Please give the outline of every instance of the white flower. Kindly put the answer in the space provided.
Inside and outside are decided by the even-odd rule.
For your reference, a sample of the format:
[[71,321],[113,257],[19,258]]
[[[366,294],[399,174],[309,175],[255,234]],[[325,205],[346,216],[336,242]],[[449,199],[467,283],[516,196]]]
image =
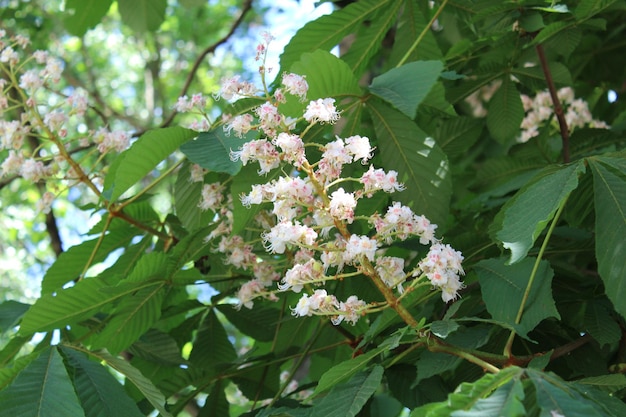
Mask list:
[[204,184],[202,191],[202,196],[198,206],[201,210],[205,211],[210,209],[216,211],[219,209],[223,199],[223,196],[221,192],[222,187],[220,183],[213,183],[211,184]]
[[253,117],[251,114],[242,114],[244,115],[239,115],[231,119],[229,123],[225,124],[223,128],[225,132],[230,134],[232,129],[237,137],[241,137],[245,134],[250,131],[252,127]]
[[344,260],[349,263],[359,256],[365,256],[368,260],[373,261],[375,256],[376,251],[378,246],[378,242],[374,239],[371,239],[366,236],[351,235],[346,245],[346,248],[344,254]]
[[346,220],[350,223],[352,223],[354,219],[354,209],[357,203],[355,199],[354,194],[345,192],[344,188],[340,188],[331,194],[331,200],[329,206],[329,211],[331,216],[339,220]]
[[303,116],[305,120],[311,123],[315,122],[326,123],[335,123],[340,117],[340,116],[334,105],[335,100],[331,98],[327,98],[323,99],[319,99],[315,101],[311,101],[307,107]]
[[346,146],[348,150],[354,157],[354,161],[361,160],[364,165],[372,156],[372,148],[370,144],[369,138],[360,136],[356,136],[352,136],[345,139]]

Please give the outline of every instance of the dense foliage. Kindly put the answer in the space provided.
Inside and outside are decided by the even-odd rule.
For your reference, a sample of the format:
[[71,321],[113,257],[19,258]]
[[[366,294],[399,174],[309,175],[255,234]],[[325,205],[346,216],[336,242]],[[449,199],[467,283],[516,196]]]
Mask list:
[[[11,264],[0,309],[0,416],[431,416],[626,416],[626,208],[625,1],[616,0],[438,0],[363,0],[336,3],[332,13],[305,24],[287,44],[276,69],[266,66],[275,39],[265,32],[247,54],[257,59],[259,73],[249,75],[225,53],[218,66],[214,53],[259,21],[262,10],[249,0],[239,7],[226,2],[182,1],[65,1],[61,13],[57,4],[12,3],[4,9],[0,42],[1,226],[3,261],[19,256],[23,265]],[[62,229],[86,213],[91,226],[72,247],[64,241]],[[28,297],[20,281],[42,275],[39,296]]]

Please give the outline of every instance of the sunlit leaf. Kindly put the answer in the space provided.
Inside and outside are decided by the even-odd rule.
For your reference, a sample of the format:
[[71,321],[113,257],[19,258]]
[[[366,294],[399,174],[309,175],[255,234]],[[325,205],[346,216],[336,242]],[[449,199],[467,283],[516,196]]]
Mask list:
[[122,18],[122,21],[136,32],[141,33],[148,31],[156,31],[164,21],[167,4],[167,0],[117,0],[118,4],[119,12]]
[[64,20],[65,27],[71,35],[82,37],[89,29],[94,28],[102,19],[107,13],[112,3],[112,0],[67,0],[65,3],[66,16]]

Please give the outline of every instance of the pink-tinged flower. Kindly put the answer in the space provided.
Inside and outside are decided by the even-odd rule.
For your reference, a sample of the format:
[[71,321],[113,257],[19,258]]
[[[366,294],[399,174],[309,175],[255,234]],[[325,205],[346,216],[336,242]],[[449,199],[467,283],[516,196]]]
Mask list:
[[344,302],[340,302],[338,310],[339,314],[331,319],[331,320],[334,325],[338,325],[344,320],[354,326],[361,316],[363,311],[367,305],[363,300],[359,300],[357,296],[352,295]]
[[47,61],[48,57],[49,56],[47,51],[39,50],[38,50],[33,53],[33,56],[38,64],[43,64]]
[[296,264],[286,272],[278,287],[281,292],[290,289],[298,294],[303,288],[303,286],[309,283],[319,283],[324,281],[323,265],[314,259],[311,259],[303,264]]
[[352,136],[345,139],[346,147],[353,156],[353,160],[356,161],[360,160],[365,165],[372,156],[372,148],[370,144],[369,138],[360,136]]
[[297,303],[296,307],[292,308],[292,315],[299,317],[310,316],[312,315],[311,308],[311,300],[307,294],[303,294],[303,295]]
[[252,123],[254,119],[251,114],[244,114],[233,117],[228,123],[224,125],[224,131],[230,135],[231,130],[234,131],[237,137],[241,137],[252,129]]
[[43,76],[49,79],[54,83],[59,83],[63,69],[63,65],[62,61],[56,58],[49,57],[46,61],[46,65],[44,69],[41,74]]
[[43,86],[44,80],[40,76],[38,70],[32,70],[32,69],[23,73],[20,78],[19,86],[31,94],[42,86]]
[[331,216],[339,220],[347,220],[351,224],[354,219],[354,209],[357,203],[354,194],[345,192],[344,188],[340,188],[331,194],[331,198],[329,206],[329,211]]
[[242,205],[248,208],[253,204],[257,205],[262,203],[264,200],[264,192],[265,184],[254,184],[250,193],[246,195],[246,194],[242,195],[241,198]]
[[304,145],[302,139],[298,135],[281,132],[271,141],[283,151],[283,159],[292,163],[297,167],[301,166],[305,159]]
[[272,253],[284,253],[287,244],[312,246],[317,238],[317,234],[313,229],[298,222],[282,221],[276,225],[268,232],[262,234],[262,238],[267,250]]
[[24,163],[24,158],[21,152],[17,152],[10,149],[8,157],[6,157],[0,166],[1,171],[0,173],[0,177],[11,174],[18,173]]
[[188,112],[192,109],[192,105],[187,96],[185,95],[186,96],[179,97],[175,105],[174,106],[175,111],[182,113]]
[[28,132],[27,128],[24,127],[21,122],[16,120],[8,121],[0,121],[0,149],[13,149],[17,150],[21,148],[25,137]]
[[216,211],[219,209],[223,200],[222,187],[220,183],[213,183],[211,184],[204,184],[202,191],[202,196],[198,206],[201,210],[205,211],[210,209]]
[[32,181],[37,182],[41,179],[47,176],[50,172],[41,161],[37,161],[33,159],[25,159],[23,163],[20,168],[20,174],[24,179]]
[[288,93],[299,97],[303,102],[306,97],[309,87],[304,76],[302,76],[292,73],[284,73],[282,79],[282,83]]
[[98,144],[98,148],[99,152],[104,153],[112,150],[116,150],[117,152],[121,152],[127,148],[129,144],[130,140],[130,136],[127,132],[119,131],[108,132],[105,128],[101,128],[95,132],[93,139],[94,143]]
[[44,118],[44,123],[51,131],[55,132],[59,132],[68,119],[67,115],[65,113],[58,111],[53,111],[46,114]]
[[269,142],[266,140],[262,139],[248,142],[243,145],[239,151],[231,151],[230,156],[232,161],[241,160],[242,164],[245,165],[250,161],[258,161],[260,166],[259,174],[263,174],[268,172],[273,169],[278,167],[280,162],[279,154],[275,147]]
[[344,260],[348,263],[353,262],[358,257],[362,256],[366,257],[370,261],[374,261],[375,253],[378,247],[378,243],[375,239],[371,239],[366,236],[351,235],[346,245],[346,248],[344,254]]
[[30,39],[27,37],[19,34],[15,36],[14,39],[17,45],[24,49],[25,48],[31,43]]
[[307,107],[303,116],[305,120],[311,123],[317,122],[334,124],[340,117],[339,113],[334,104],[335,100],[331,98],[326,98],[324,99],[319,99],[315,101],[311,101]]
[[189,171],[190,175],[189,181],[192,182],[202,182],[207,171],[199,165],[197,164],[192,164]]
[[257,91],[256,87],[251,83],[244,81],[240,81],[240,77],[239,75],[229,78],[225,78],[221,80],[222,87],[218,95],[227,100],[231,100],[240,96],[253,96]]
[[55,194],[51,192],[47,191],[42,195],[41,199],[38,200],[36,205],[38,210],[43,213],[46,214],[50,213],[52,204],[55,198]]
[[88,102],[86,94],[84,90],[80,89],[75,89],[69,97],[68,96],[67,102],[72,108],[70,115],[75,114],[79,116],[83,116],[86,111],[88,107]]
[[457,297],[456,291],[464,286],[460,281],[459,276],[465,274],[461,264],[463,259],[461,252],[456,251],[449,245],[445,245],[438,243],[434,243],[431,247],[426,257],[418,263],[418,269],[412,274],[415,276],[424,273],[434,287],[442,288],[445,292],[442,296],[446,302]]
[[362,175],[360,181],[364,186],[363,191],[369,198],[375,191],[382,190],[388,193],[391,193],[397,191],[402,191],[405,189],[404,185],[397,180],[397,172],[392,170],[386,173],[381,169],[375,169],[371,165],[369,170]]
[[259,119],[260,127],[265,133],[267,135],[271,137],[275,136],[276,130],[280,125],[282,117],[278,111],[277,107],[273,105],[268,101],[255,109],[255,112]]
[[197,109],[202,110],[206,107],[206,98],[200,93],[195,93],[197,94],[193,94],[191,99],[190,102],[193,107]]
[[242,305],[249,309],[253,308],[253,302],[254,298],[258,297],[264,290],[264,286],[260,281],[255,279],[243,284],[237,294],[238,302],[236,308],[240,309]]
[[14,51],[12,47],[5,47],[0,54],[0,62],[4,63],[8,63],[11,65],[16,65],[19,61],[19,57],[18,53]]
[[399,291],[402,292],[402,283],[406,280],[406,275],[404,271],[404,261],[402,258],[392,257],[381,257],[376,259],[376,270],[380,277],[387,286],[392,287],[398,287]]

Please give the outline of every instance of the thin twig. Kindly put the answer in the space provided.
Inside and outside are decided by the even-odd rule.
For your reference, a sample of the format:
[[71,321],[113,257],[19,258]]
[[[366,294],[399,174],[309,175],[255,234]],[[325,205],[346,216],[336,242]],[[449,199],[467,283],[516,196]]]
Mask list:
[[[196,59],[181,91],[179,97],[186,95],[197,72],[204,59],[208,54],[212,53],[220,46],[225,43],[226,43],[243,21],[244,17],[252,7],[252,0],[246,0],[243,5],[239,16],[232,25],[228,33],[213,44],[204,49]],[[174,109],[171,114],[161,123],[160,127],[166,127],[170,125],[178,112]]]
[[562,138],[563,156],[563,163],[570,163],[569,134],[569,129],[566,122],[564,112],[559,99],[557,93],[554,83],[547,61],[542,44],[537,44],[536,49],[539,59],[546,81],[551,98],[554,106],[554,110],[559,124],[560,132]]

